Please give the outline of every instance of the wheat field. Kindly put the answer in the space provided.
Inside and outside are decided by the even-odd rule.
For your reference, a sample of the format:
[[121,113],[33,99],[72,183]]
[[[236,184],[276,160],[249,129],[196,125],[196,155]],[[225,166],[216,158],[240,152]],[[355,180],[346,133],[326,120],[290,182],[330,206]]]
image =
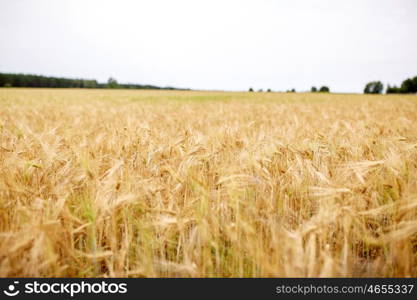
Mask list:
[[32,89],[0,89],[0,277],[327,277],[417,277],[417,96],[397,95],[366,96],[362,95],[171,91]]

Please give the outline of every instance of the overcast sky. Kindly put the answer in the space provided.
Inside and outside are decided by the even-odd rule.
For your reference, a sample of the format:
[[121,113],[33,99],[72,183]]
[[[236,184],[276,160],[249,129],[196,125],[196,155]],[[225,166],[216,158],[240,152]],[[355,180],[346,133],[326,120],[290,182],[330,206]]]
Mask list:
[[17,72],[81,78],[92,78],[104,81],[111,76],[122,82],[143,83],[202,89],[246,90],[250,87],[277,90],[297,89],[306,90],[313,86],[327,85],[335,92],[361,92],[367,81],[380,80],[385,83],[400,84],[403,79],[417,75],[417,0],[411,0],[186,0],[119,0],[115,1],[97,0],[0,0],[0,72]]

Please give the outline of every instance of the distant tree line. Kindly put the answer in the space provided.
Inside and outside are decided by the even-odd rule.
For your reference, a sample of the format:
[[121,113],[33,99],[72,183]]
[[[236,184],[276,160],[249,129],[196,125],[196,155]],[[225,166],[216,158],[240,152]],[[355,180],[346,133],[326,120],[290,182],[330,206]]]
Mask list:
[[312,93],[317,92],[326,93],[330,92],[330,91],[329,87],[325,86],[320,87],[320,89],[317,89],[314,85],[311,89],[311,92],[314,92]]
[[74,79],[63,78],[55,77],[49,77],[36,75],[26,74],[22,74],[0,73],[0,87],[34,87],[57,88],[96,88],[101,86],[96,80]]
[[[311,92],[317,92],[326,93],[330,92],[330,91],[329,87],[325,86],[320,87],[320,89],[317,89],[317,88],[313,86],[311,89]],[[293,88],[286,91],[288,93],[296,93],[296,90]],[[248,91],[250,92],[254,92],[254,90],[251,86]],[[272,90],[270,89],[265,90],[268,92],[272,92]],[[258,92],[263,92],[263,90],[261,89],[259,89]]]
[[170,87],[160,87],[152,85],[128,84],[119,84],[116,79],[110,77],[107,83],[98,83],[97,80],[89,79],[73,79],[57,77],[50,77],[37,75],[27,74],[0,73],[0,87],[17,87],[50,88],[101,88],[136,89],[161,89],[174,90],[178,88]]
[[[413,94],[417,93],[417,76],[405,79],[399,87],[387,85],[386,93],[389,94],[395,93],[402,94]],[[364,94],[382,94],[384,91],[384,84],[380,81],[374,81],[367,83],[364,89]],[[328,86],[322,86],[319,88],[312,86],[310,92],[314,93],[318,92],[325,93],[331,92]],[[295,93],[296,91],[295,89],[291,89],[286,91],[288,93]],[[254,92],[254,88],[249,88],[249,92]],[[262,92],[262,89],[259,89],[258,92]],[[268,89],[267,91],[269,92],[272,90]]]
[[[398,93],[404,94],[417,93],[417,76],[413,78],[409,78],[403,81],[400,87],[388,85],[386,91],[387,94]],[[366,84],[364,91],[365,94],[379,94],[383,93],[384,89],[384,84],[380,81],[374,81]]]
[[400,87],[392,86],[388,85],[386,93],[417,93],[417,76],[413,77],[415,78],[409,78],[403,81]]
[[[250,92],[254,92],[254,90],[251,86],[248,91]],[[271,92],[273,91],[269,88],[265,91],[267,92]],[[263,92],[263,89],[259,89],[258,92]]]

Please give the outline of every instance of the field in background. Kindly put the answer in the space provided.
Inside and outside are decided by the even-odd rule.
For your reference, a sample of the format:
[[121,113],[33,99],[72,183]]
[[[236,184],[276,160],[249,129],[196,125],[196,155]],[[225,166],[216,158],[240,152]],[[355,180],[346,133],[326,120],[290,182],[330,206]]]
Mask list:
[[162,277],[369,276],[417,276],[417,96],[392,96],[256,93],[103,90],[0,89],[0,276]]

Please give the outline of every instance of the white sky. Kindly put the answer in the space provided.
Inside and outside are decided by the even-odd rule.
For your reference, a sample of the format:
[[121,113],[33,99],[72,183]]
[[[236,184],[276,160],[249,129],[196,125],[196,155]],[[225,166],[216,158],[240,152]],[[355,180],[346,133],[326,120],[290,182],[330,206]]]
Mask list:
[[278,90],[296,89],[306,90],[313,86],[328,85],[334,92],[361,92],[367,81],[378,80],[392,84],[400,84],[403,79],[417,75],[417,0],[205,0],[114,0],[0,0],[0,72],[17,72],[69,77],[90,78],[106,81],[110,75],[119,81],[204,89],[247,90],[249,87]]

